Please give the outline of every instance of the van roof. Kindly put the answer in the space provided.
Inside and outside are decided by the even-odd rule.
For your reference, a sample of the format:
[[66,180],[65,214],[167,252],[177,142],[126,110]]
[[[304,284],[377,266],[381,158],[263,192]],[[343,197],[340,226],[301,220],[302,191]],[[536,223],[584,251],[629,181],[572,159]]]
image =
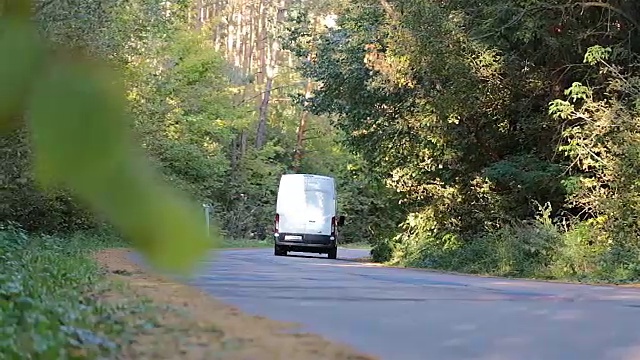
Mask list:
[[335,178],[328,176],[313,174],[285,174],[281,176],[284,177],[314,177],[327,179],[332,180]]

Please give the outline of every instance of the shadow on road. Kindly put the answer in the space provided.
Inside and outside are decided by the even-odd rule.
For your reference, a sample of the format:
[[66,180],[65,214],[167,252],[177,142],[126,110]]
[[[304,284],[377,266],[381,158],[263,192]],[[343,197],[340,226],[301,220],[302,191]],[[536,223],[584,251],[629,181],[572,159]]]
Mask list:
[[291,254],[289,254],[284,257],[299,258],[312,258],[323,259],[327,259],[327,257],[325,254],[324,256],[319,254],[315,256],[309,255]]
[[[310,255],[305,255],[299,254],[295,253],[297,254],[289,254],[284,257],[297,258],[319,259],[328,260],[327,256],[322,254]],[[361,262],[361,259],[357,258],[340,258],[340,257],[336,259],[331,261],[352,262]]]

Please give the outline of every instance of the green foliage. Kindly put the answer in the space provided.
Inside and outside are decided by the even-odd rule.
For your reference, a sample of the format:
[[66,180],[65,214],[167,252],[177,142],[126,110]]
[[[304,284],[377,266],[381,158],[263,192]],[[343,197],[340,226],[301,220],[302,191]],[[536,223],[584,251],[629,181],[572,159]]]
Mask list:
[[0,217],[6,221],[12,221],[20,223],[25,230],[30,231],[49,233],[83,230],[97,226],[98,221],[65,191],[58,190],[43,194],[36,185],[31,172],[30,162],[32,151],[27,131],[21,128],[7,133],[0,137],[0,161],[3,165],[0,177],[0,196],[3,200],[0,204]]
[[564,167],[529,155],[515,155],[496,162],[484,169],[484,175],[492,185],[492,191],[503,199],[501,206],[505,212],[519,219],[525,219],[532,216],[533,210],[530,204],[548,201],[553,209],[561,206],[564,200],[565,188],[561,183]]
[[[345,225],[341,230],[341,235],[346,242],[367,243],[374,245],[383,242],[394,234],[398,225],[405,212],[399,204],[399,197],[389,189],[379,180],[369,175],[370,171],[365,164],[355,158],[351,158],[349,163],[337,174],[339,195],[339,212],[347,217]],[[373,259],[381,259],[376,254]]]
[[233,177],[227,185],[229,196],[219,209],[221,220],[228,237],[236,239],[245,239],[252,238],[260,240],[265,240],[272,230],[279,180],[281,174],[285,172],[284,166],[272,160],[280,150],[273,147],[268,146],[260,150],[252,150],[247,153],[232,174]]
[[113,20],[111,13],[119,4],[119,0],[91,0],[85,1],[79,0],[57,1],[33,0],[33,17],[37,24],[39,32],[51,42],[53,46],[64,46],[82,50],[97,55],[104,55],[113,53],[119,45],[115,37],[110,34]]
[[[570,1],[476,2],[465,0],[446,2],[405,0],[379,4],[363,0],[350,3],[339,10],[338,27],[316,35],[311,41],[316,51],[314,60],[303,67],[303,73],[321,83],[308,107],[313,113],[333,116],[335,126],[345,133],[343,145],[363,158],[372,177],[383,181],[392,193],[377,192],[388,203],[395,203],[397,195],[406,216],[395,236],[380,237],[373,251],[374,258],[408,264],[506,275],[612,279],[633,278],[638,256],[637,204],[638,154],[638,89],[637,70],[640,44],[634,36],[638,2],[576,4]],[[542,223],[537,219],[536,203],[549,204]]]
[[430,252],[428,248],[425,255],[421,260],[424,265],[453,270],[502,276],[533,277],[547,277],[548,267],[554,264],[554,256],[559,245],[562,234],[551,221],[550,216],[551,207],[547,206],[543,208],[536,219],[526,222],[507,224],[489,233],[485,233],[475,241],[465,245],[450,236],[446,236],[438,240],[445,245],[432,242],[425,244],[434,247]]
[[224,78],[224,64],[220,56],[207,48],[202,38],[188,31],[177,28],[171,33],[162,35],[163,40],[151,38],[148,51],[140,55],[145,62],[140,65],[130,67],[128,82],[130,106],[135,119],[135,129],[147,155],[153,159],[168,181],[175,184],[195,198],[210,202],[219,202],[224,198],[226,181],[230,170],[230,161],[226,150],[234,136],[234,132],[241,122],[241,109],[233,108],[230,94],[226,87],[228,80]]
[[96,264],[87,258],[89,248],[105,245],[100,240],[84,237],[65,239],[49,237],[30,237],[14,226],[3,225],[0,229],[0,296],[0,313],[1,331],[0,352],[3,359],[47,359],[98,358],[115,354],[123,337],[136,326],[129,323],[128,316],[138,311],[140,305],[134,304],[117,307],[101,301],[98,296],[107,286],[100,274]]

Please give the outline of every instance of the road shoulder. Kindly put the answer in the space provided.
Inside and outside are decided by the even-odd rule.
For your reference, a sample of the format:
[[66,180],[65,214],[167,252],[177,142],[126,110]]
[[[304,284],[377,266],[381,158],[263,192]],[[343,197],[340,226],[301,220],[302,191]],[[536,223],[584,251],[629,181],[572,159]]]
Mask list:
[[129,258],[130,249],[109,249],[96,252],[95,258],[111,280],[125,285],[134,296],[150,300],[156,307],[156,326],[136,335],[134,339],[125,344],[120,359],[259,359],[263,360],[278,359],[335,359],[366,360],[375,358],[360,353],[346,346],[330,342],[317,335],[291,333],[296,329],[296,325],[245,314],[233,307],[219,301],[193,287],[168,280],[160,276],[146,272]]
[[419,267],[399,265],[384,263],[374,262],[370,256],[351,259],[348,261],[356,262],[368,267],[374,267],[394,269],[400,269],[428,273],[434,275],[449,275],[458,277],[488,279],[499,281],[512,281],[536,283],[543,283],[563,285],[579,285],[614,288],[640,288],[640,283],[614,283],[610,282],[562,279],[556,279],[529,277],[504,276],[476,273],[469,273],[447,270],[437,269],[425,267]]

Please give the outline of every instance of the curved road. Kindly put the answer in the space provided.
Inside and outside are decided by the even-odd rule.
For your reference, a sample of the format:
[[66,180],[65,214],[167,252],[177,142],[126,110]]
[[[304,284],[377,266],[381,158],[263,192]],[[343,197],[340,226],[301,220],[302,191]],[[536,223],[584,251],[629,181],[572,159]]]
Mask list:
[[232,304],[249,313],[303,324],[304,329],[347,344],[382,359],[397,360],[500,359],[539,360],[640,359],[640,291],[628,288],[600,287],[451,275],[416,270],[387,268],[353,262],[348,260],[368,255],[366,251],[339,249],[339,260],[328,260],[325,255],[274,257],[272,249],[221,250],[213,261],[204,264],[200,273],[190,282],[218,298]]

